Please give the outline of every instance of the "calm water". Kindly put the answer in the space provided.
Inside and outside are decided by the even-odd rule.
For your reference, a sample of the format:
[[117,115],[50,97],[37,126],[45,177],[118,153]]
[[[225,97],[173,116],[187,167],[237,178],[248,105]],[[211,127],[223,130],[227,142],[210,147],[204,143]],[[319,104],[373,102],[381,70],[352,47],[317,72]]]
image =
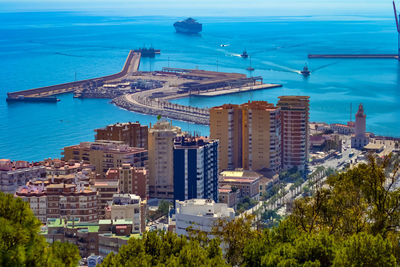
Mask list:
[[[311,95],[311,121],[345,122],[349,119],[350,103],[353,103],[353,113],[361,101],[367,114],[367,130],[384,135],[400,136],[400,64],[394,60],[355,60],[307,59],[307,53],[395,53],[397,42],[394,23],[390,12],[387,18],[331,17],[202,18],[203,28],[202,36],[187,36],[176,34],[171,24],[179,18],[171,17],[111,17],[89,16],[77,13],[0,13],[0,120],[0,158],[31,160],[40,160],[46,157],[59,157],[61,149],[65,146],[95,139],[93,129],[115,122],[130,121],[139,121],[143,124],[157,121],[154,117],[128,112],[109,104],[109,100],[85,99],[73,99],[71,94],[60,95],[61,102],[54,104],[38,103],[34,104],[22,103],[8,105],[5,101],[6,92],[50,85],[75,80],[89,78],[115,73],[120,70],[130,49],[146,45],[162,49],[162,54],[154,59],[144,59],[141,63],[140,70],[158,70],[165,66],[247,73],[246,68],[250,62],[237,56],[246,48],[252,58],[253,76],[263,76],[264,82],[283,83],[283,88],[211,98],[193,97],[173,101],[194,106],[209,107],[226,103],[241,103],[250,100],[265,100],[276,103],[277,96],[285,94]],[[173,122],[186,130],[208,135],[208,127],[179,122]],[[307,62],[313,74],[306,80],[296,72]],[[227,47],[220,47],[220,44],[231,44]]]

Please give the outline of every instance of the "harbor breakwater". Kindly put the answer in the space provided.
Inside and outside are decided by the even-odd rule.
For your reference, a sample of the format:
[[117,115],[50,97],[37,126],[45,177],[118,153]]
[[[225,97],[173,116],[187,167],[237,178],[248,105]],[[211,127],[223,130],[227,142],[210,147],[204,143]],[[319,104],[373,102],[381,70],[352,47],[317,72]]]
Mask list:
[[[156,107],[151,104],[144,104],[142,101],[138,102],[132,99],[127,99],[132,95],[124,95],[113,99],[111,102],[112,103],[124,109],[131,111],[145,114],[150,115],[159,116],[171,119],[183,121],[192,123],[196,124],[209,125],[209,114],[208,110],[169,103],[169,102],[160,101],[158,105],[161,107]],[[147,99],[144,101],[152,101]],[[156,103],[157,101],[152,102]]]
[[104,82],[121,78],[125,76],[130,72],[136,72],[139,67],[141,54],[140,53],[136,53],[132,49],[129,53],[124,65],[121,71],[117,73],[111,75],[89,79],[72,82],[55,85],[26,90],[14,92],[8,92],[7,95],[8,98],[17,99],[22,96],[27,97],[38,97],[55,95],[65,93],[72,92],[85,85],[92,82],[97,82],[101,81]]

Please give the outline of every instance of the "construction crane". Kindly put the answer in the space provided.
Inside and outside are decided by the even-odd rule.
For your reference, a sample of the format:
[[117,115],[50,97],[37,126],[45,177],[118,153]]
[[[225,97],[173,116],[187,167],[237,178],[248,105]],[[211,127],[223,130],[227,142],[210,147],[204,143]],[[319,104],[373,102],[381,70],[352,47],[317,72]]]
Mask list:
[[395,18],[397,31],[398,35],[398,50],[397,52],[398,56],[398,60],[400,60],[400,32],[399,19],[399,15],[397,11],[395,1],[393,1],[393,5]]

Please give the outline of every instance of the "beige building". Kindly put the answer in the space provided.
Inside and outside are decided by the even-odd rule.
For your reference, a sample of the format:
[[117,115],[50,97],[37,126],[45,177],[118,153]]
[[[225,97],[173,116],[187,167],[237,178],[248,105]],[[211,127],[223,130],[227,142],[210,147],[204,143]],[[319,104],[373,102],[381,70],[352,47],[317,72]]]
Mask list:
[[242,167],[242,111],[239,105],[226,104],[224,105],[210,109],[210,135],[211,139],[219,139],[219,170],[233,169]]
[[72,159],[78,161],[83,161],[84,163],[88,163],[94,166],[96,172],[104,176],[109,168],[118,168],[125,164],[129,164],[135,167],[147,167],[148,156],[147,151],[143,148],[130,147],[121,141],[98,141],[94,142],[84,142],[73,146],[65,147],[63,152],[64,158],[67,161]]
[[106,127],[94,130],[96,131],[95,139],[96,141],[101,140],[105,140],[122,141],[131,147],[139,147],[147,149],[148,147],[148,126],[140,125],[138,122],[134,123],[129,122],[127,123],[118,123],[111,125],[106,126]]
[[281,154],[280,109],[272,104],[264,101],[253,101],[241,105],[243,117],[242,132],[243,141],[242,142],[243,147],[242,150],[242,167],[247,170],[255,170],[268,169],[277,174],[280,170],[281,164]]
[[146,201],[142,201],[140,197],[136,195],[132,194],[114,194],[112,201],[112,203],[109,207],[110,211],[110,218],[105,217],[114,221],[119,219],[132,220],[132,233],[141,233],[145,231],[145,219]]
[[99,218],[104,218],[105,214],[105,210],[107,206],[108,208],[108,203],[113,200],[113,195],[119,193],[119,182],[118,180],[108,179],[96,179],[94,186],[94,187],[98,193],[98,210]]
[[210,110],[210,137],[213,139],[219,139],[219,170],[231,170],[237,168],[242,168],[250,170],[255,170],[268,169],[275,173],[280,171],[281,161],[280,155],[281,149],[280,145],[281,141],[280,114],[280,109],[272,104],[264,101],[254,101],[239,105],[226,105],[215,107]]
[[123,164],[122,167],[118,168],[119,180],[119,192],[121,193],[134,194],[141,197],[144,200],[149,198],[149,193],[148,186],[149,188],[148,179],[148,170],[144,168],[140,168],[132,167],[128,164]]
[[173,161],[174,138],[178,135],[182,135],[181,129],[172,125],[171,123],[164,121],[159,121],[150,128],[148,136],[149,174],[149,194],[151,198],[172,199],[174,198],[174,193],[173,180],[174,176]]
[[282,146],[282,151],[281,155],[282,159],[282,167],[285,169],[289,169],[296,166],[299,170],[303,170],[308,162],[309,154],[309,96],[280,96],[277,106],[281,108]]
[[258,173],[253,171],[239,170],[235,170],[233,171],[225,171],[220,173],[219,179],[219,183],[220,189],[227,185],[233,188],[237,188],[240,193],[240,198],[249,197],[259,201],[259,197],[260,181],[263,176]]
[[44,223],[45,223],[48,218],[59,218],[61,217],[69,219],[78,218],[83,222],[94,222],[98,220],[98,210],[97,206],[98,200],[97,192],[91,190],[85,187],[81,184],[46,184],[42,183],[38,185],[32,183],[22,187],[16,192],[16,196],[21,198],[29,203],[35,215]]

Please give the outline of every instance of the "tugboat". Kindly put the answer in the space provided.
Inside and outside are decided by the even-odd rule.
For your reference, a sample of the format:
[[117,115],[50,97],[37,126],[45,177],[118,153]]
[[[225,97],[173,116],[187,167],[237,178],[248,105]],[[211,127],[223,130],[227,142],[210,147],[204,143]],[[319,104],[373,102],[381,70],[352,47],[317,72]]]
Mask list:
[[197,34],[202,31],[202,24],[197,22],[197,21],[192,18],[188,18],[187,20],[175,22],[173,25],[174,26],[177,33],[192,34]]
[[242,54],[240,56],[243,58],[248,58],[249,55],[248,54],[246,50],[244,50]]
[[303,69],[300,73],[305,77],[308,77],[311,73],[309,69],[308,68],[307,64],[306,64]]

